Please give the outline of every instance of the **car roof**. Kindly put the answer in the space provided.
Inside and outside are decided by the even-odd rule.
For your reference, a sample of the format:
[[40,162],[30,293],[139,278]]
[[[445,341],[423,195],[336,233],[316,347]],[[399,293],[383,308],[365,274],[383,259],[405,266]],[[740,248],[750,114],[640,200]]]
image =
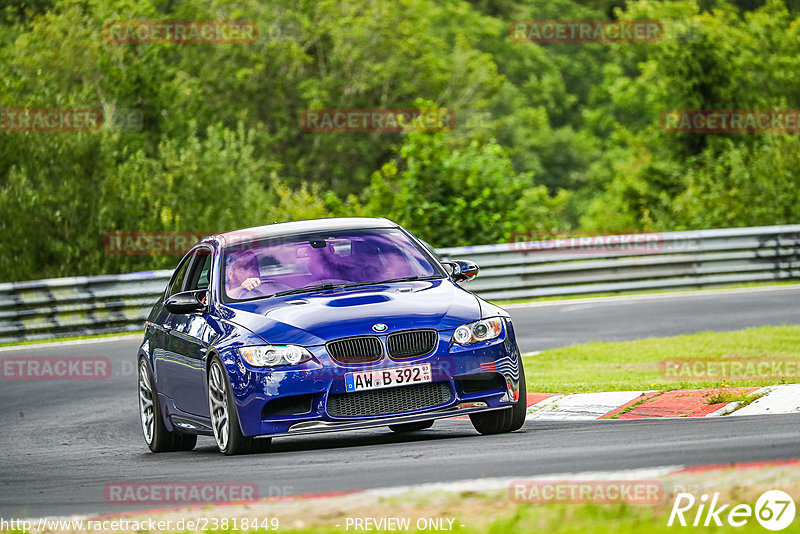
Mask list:
[[207,237],[203,241],[217,241],[223,246],[245,240],[261,239],[312,232],[375,228],[395,228],[399,225],[385,218],[357,217],[343,217],[341,218],[326,218],[286,222],[242,229]]

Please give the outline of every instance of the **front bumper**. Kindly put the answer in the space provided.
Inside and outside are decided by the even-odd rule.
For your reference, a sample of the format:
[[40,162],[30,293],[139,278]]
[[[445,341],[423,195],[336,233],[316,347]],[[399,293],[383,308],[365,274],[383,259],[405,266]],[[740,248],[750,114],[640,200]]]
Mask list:
[[417,414],[403,415],[397,415],[385,417],[366,418],[362,420],[336,421],[309,421],[296,423],[291,426],[285,434],[277,435],[299,435],[350,430],[366,429],[391,425],[418,422],[467,415],[471,413],[502,409],[506,406],[494,408],[488,407],[484,402],[467,402],[461,404],[441,409],[431,410]]
[[[452,331],[440,331],[438,344],[432,353],[421,357],[394,359],[384,355],[380,361],[367,364],[340,364],[328,355],[325,346],[307,347],[314,357],[311,361],[291,367],[255,368],[244,363],[234,349],[221,355],[229,373],[242,433],[246,436],[263,436],[292,435],[376,427],[441,418],[509,407],[518,400],[520,357],[511,326],[509,321],[499,339],[467,346],[451,345]],[[449,400],[411,410],[360,416],[333,416],[328,409],[329,398],[354,394],[345,392],[345,374],[351,372],[409,366],[428,362],[431,366],[432,383],[438,385],[440,390],[449,389]],[[392,388],[369,390],[379,395]],[[416,386],[397,386],[412,388]]]

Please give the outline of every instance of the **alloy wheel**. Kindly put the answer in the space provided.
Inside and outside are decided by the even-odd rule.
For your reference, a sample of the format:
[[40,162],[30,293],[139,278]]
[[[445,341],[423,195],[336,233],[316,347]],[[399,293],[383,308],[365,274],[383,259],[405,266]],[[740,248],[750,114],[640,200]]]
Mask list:
[[209,404],[213,433],[220,450],[226,450],[229,438],[229,422],[228,403],[227,384],[224,376],[224,372],[216,361],[212,363],[209,374],[209,383],[208,392]]
[[146,361],[142,360],[139,367],[139,397],[140,419],[145,439],[148,445],[153,442],[155,420],[153,392],[150,382]]

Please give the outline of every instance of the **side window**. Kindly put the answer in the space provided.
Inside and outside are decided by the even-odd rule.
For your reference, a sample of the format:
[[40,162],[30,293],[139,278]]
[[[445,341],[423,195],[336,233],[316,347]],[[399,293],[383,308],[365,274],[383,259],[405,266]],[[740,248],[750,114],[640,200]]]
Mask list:
[[192,263],[193,255],[186,257],[182,263],[179,266],[174,275],[170,286],[166,296],[170,297],[179,292],[180,292],[188,270],[189,265]]
[[192,263],[191,274],[188,282],[186,286],[186,291],[195,290],[201,290],[208,289],[210,284],[211,267],[213,254],[210,250],[204,248],[199,250],[195,254],[195,259]]

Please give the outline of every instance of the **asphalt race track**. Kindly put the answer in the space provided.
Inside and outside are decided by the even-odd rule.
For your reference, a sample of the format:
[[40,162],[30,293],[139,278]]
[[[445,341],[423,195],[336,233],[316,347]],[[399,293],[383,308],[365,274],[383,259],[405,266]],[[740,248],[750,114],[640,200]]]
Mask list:
[[[432,429],[405,436],[394,435],[387,429],[276,439],[270,454],[228,458],[218,454],[211,438],[201,437],[194,452],[151,455],[145,445],[138,422],[134,357],[139,340],[127,339],[78,344],[3,350],[0,356],[106,356],[112,360],[112,376],[104,381],[0,381],[0,423],[3,428],[0,461],[0,518],[98,513],[132,509],[104,503],[103,488],[109,482],[229,481],[258,483],[260,497],[397,486],[498,476],[524,477],[539,474],[797,458],[800,454],[800,417],[793,415],[725,418],[568,422],[528,422],[520,432],[498,436],[479,436],[467,420],[438,421]],[[778,289],[704,293],[611,301],[559,303],[511,310],[523,352],[591,340],[631,339],[710,330],[723,331],[755,326],[800,323],[800,286],[788,286]]]
[[678,294],[644,295],[538,303],[532,308],[514,307],[510,310],[521,350],[526,352],[592,341],[616,341],[713,331],[724,332],[752,327],[772,325],[800,324],[800,284],[766,288],[748,288],[728,290],[697,291]]

